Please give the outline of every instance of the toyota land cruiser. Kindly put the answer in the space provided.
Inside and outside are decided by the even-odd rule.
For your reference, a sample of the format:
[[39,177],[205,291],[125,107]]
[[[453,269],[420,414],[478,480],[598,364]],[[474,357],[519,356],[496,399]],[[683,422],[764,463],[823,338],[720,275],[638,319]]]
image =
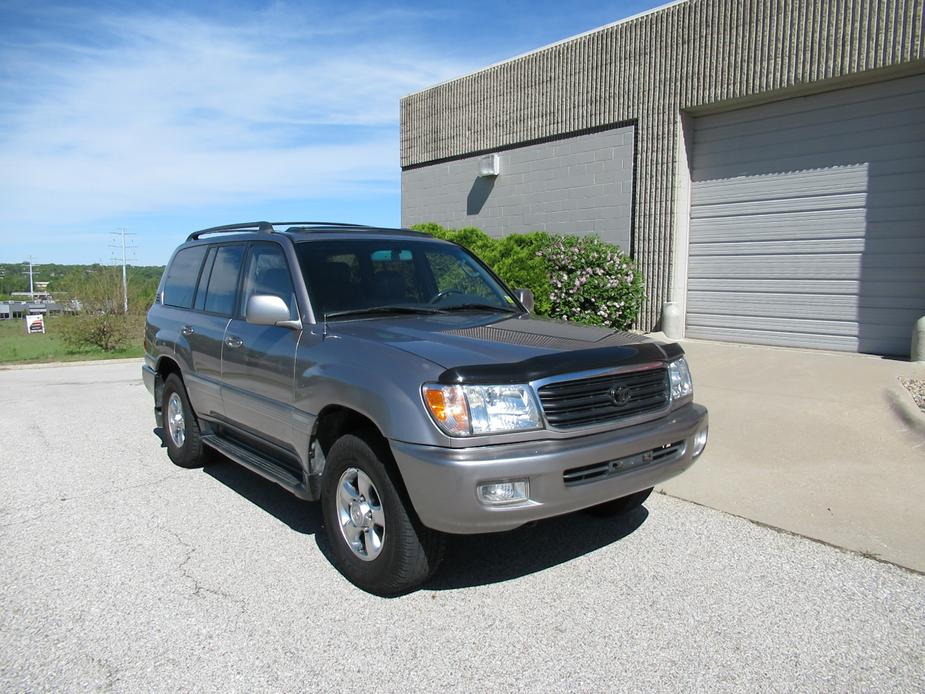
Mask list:
[[642,504],[655,485],[685,470],[703,452],[707,439],[707,411],[693,402],[690,373],[681,348],[636,335],[532,316],[533,296],[526,290],[512,290],[465,248],[410,230],[311,222],[257,223],[217,227],[192,233],[172,255],[147,318],[143,373],[170,458],[183,468],[204,465],[213,450],[307,500],[319,500],[333,561],[347,579],[373,594],[394,595],[413,589],[434,573],[442,557],[446,533],[482,533],[508,530],[536,520],[583,509],[606,515],[625,512]]

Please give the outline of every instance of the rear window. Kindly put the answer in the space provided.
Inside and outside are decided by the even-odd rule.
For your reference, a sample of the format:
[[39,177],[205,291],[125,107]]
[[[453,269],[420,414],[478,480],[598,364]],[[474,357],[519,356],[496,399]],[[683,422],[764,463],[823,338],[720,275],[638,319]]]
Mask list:
[[203,259],[207,250],[207,246],[196,246],[181,250],[177,252],[165,278],[162,301],[166,305],[188,309],[192,307],[195,289]]
[[205,311],[230,316],[234,310],[237,292],[239,274],[243,258],[244,246],[223,246],[218,249],[209,279],[205,303]]

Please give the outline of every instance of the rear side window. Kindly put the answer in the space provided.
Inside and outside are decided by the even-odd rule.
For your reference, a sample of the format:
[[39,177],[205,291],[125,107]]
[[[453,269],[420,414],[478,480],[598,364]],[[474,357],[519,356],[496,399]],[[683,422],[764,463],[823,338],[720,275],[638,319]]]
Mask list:
[[205,311],[230,316],[234,309],[238,285],[238,279],[243,257],[244,246],[223,246],[218,248],[212,268],[207,287],[207,292],[205,300]]
[[199,311],[204,310],[207,287],[211,276],[211,272],[214,262],[217,248],[210,246],[200,277],[196,294],[194,308]]
[[166,305],[188,309],[192,307],[196,284],[203,259],[207,250],[207,246],[196,246],[181,250],[177,252],[165,278],[162,301]]

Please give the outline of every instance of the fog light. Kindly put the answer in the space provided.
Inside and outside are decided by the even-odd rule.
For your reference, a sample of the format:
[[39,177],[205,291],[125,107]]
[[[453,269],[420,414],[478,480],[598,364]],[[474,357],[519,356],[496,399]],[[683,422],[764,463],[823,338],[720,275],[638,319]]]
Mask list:
[[498,481],[481,484],[477,486],[477,495],[480,502],[487,505],[500,505],[514,503],[527,500],[529,496],[529,484],[527,479],[518,480]]
[[701,455],[705,448],[708,437],[708,428],[705,427],[696,433],[693,443],[692,457],[695,458]]

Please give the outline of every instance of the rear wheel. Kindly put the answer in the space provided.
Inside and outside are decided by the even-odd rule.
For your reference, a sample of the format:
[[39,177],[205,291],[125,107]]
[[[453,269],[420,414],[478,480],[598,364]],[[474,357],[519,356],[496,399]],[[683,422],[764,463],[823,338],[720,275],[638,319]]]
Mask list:
[[594,506],[586,509],[586,512],[592,515],[600,517],[611,517],[621,515],[640,507],[646,500],[652,492],[654,488],[649,488],[633,494]]
[[202,442],[199,424],[190,404],[182,379],[176,374],[170,374],[165,381],[162,397],[162,409],[164,437],[170,459],[180,467],[189,468],[202,467],[207,461],[208,452]]
[[342,436],[332,446],[327,456],[322,485],[322,507],[326,534],[336,568],[355,585],[373,594],[384,596],[394,596],[416,588],[435,572],[443,556],[446,538],[440,533],[423,526],[405,501],[385,443],[376,434],[364,432]]

